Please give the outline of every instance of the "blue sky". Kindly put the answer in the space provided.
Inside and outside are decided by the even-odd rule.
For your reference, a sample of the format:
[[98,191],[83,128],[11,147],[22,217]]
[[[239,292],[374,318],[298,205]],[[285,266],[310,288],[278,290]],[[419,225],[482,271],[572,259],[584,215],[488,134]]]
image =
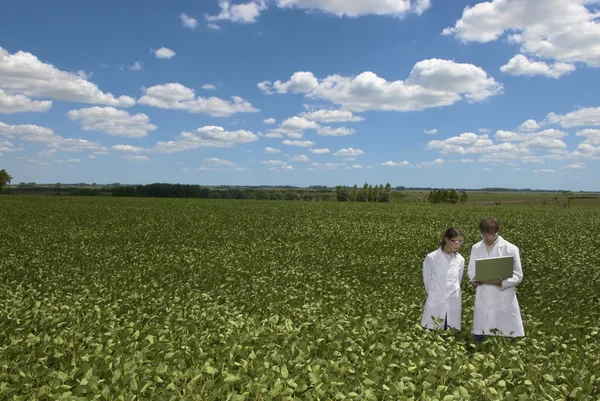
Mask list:
[[244,185],[361,185],[365,182],[409,186],[454,187],[501,187],[547,189],[599,190],[600,128],[600,44],[599,4],[591,0],[495,0],[491,1],[391,0],[275,0],[144,2],[84,2],[65,0],[59,8],[49,2],[21,1],[2,6],[0,14],[0,164],[17,182],[62,183],[88,182],[140,184],[156,182]]

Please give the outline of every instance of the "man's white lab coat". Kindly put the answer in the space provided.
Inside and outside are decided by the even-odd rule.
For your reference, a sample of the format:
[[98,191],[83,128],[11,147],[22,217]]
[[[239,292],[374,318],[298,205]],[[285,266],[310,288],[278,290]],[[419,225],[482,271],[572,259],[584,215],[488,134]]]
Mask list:
[[[461,290],[460,285],[464,272],[465,259],[459,254],[455,253],[450,254],[450,261],[441,247],[427,255],[423,263],[423,281],[427,297],[421,321],[421,325],[426,328],[435,329],[444,327],[444,322],[447,317],[447,326],[459,330],[461,329]],[[432,317],[435,319],[442,319],[440,323],[436,325]]]
[[[477,285],[473,321],[473,333],[477,335],[496,335],[512,337],[520,337],[525,335],[515,288],[522,280],[523,276],[519,248],[499,236],[489,255],[485,243],[481,241],[472,246],[468,268],[468,277],[472,282],[475,276],[475,259],[514,255],[513,276],[502,281],[501,287],[489,284]],[[492,329],[496,329],[500,332],[493,333]]]

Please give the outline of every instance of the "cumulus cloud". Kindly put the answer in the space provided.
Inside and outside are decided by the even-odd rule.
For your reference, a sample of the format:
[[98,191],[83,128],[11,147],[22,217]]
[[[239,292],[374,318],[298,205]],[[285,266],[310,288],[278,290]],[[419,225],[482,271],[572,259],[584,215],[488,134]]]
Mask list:
[[182,13],[181,12],[180,17],[183,26],[189,28],[194,29],[197,27],[198,23],[196,19],[187,15],[188,14]]
[[575,70],[575,66],[569,63],[557,62],[551,65],[541,61],[534,61],[529,59],[523,55],[516,55],[499,69],[503,72],[511,75],[520,76],[537,76],[539,75],[557,79],[568,73],[569,73]]
[[418,62],[413,68],[408,78],[404,81],[388,81],[369,71],[354,77],[346,77],[338,75],[331,75],[319,81],[311,72],[296,72],[287,82],[275,81],[276,82],[264,81],[258,84],[259,89],[267,94],[281,93],[304,93],[306,97],[324,99],[328,100],[352,112],[360,112],[370,110],[397,111],[411,111],[452,105],[462,100],[469,102],[478,102],[503,93],[503,87],[478,66],[439,59],[430,59]]
[[272,118],[268,118],[262,121],[264,122],[262,123],[267,124],[274,124],[276,123],[276,119]]
[[355,149],[351,147],[343,149],[341,149],[336,152],[333,154],[334,156],[355,157],[363,155],[365,153],[363,150],[359,149]]
[[165,47],[162,47],[156,50],[152,50],[156,57],[160,59],[169,59],[173,58],[176,54],[176,52],[170,49]]
[[305,112],[301,113],[299,116],[306,119],[322,123],[333,123],[350,122],[354,122],[363,121],[365,118],[358,116],[354,116],[352,112],[345,110],[322,109],[317,111]]
[[558,124],[564,128],[569,128],[583,126],[600,126],[600,107],[595,108],[581,108],[575,111],[562,115],[550,113],[546,116],[546,122],[550,124]]
[[119,152],[138,153],[144,150],[143,148],[129,145],[115,145],[111,147],[112,149]]
[[262,0],[256,0],[245,3],[237,4],[232,4],[228,1],[221,0],[219,3],[221,10],[219,14],[215,15],[211,15],[205,14],[206,21],[210,22],[209,27],[213,29],[220,29],[214,22],[221,21],[228,21],[240,23],[254,23],[263,11],[267,9],[266,1]]
[[139,138],[147,136],[148,131],[156,130],[157,127],[149,122],[149,117],[145,114],[140,113],[135,115],[130,115],[127,111],[121,110],[111,107],[97,107],[93,107],[70,111],[66,114],[68,118],[74,121],[81,121],[83,131],[99,131],[114,136],[120,136],[132,138]]
[[[132,97],[126,96],[115,97],[110,93],[104,93],[94,84],[83,78],[76,73],[62,71],[51,64],[41,62],[35,55],[22,51],[11,54],[0,46],[0,87],[6,95],[22,95],[31,98],[43,98],[64,101],[98,104],[120,107],[129,107],[134,105],[135,101]],[[37,103],[38,107],[47,107],[47,103],[43,106]]]
[[420,15],[431,7],[431,0],[347,0],[343,1],[335,0],[277,0],[278,7],[283,8],[294,8],[303,9],[309,11],[317,11],[338,17],[358,17],[366,15],[384,15],[398,17],[402,17],[409,13],[414,13]]
[[23,95],[11,95],[0,89],[0,113],[9,114],[24,112],[45,112],[51,109],[52,105],[52,101],[35,101]]
[[232,102],[215,97],[205,98],[196,96],[194,90],[186,87],[178,83],[168,83],[163,85],[157,85],[144,89],[144,95],[139,99],[138,103],[159,108],[166,109],[185,110],[191,113],[205,113],[217,117],[230,116],[237,113],[251,113],[260,111],[248,102],[239,96],[232,96]]
[[304,147],[308,147],[312,146],[316,143],[315,142],[308,140],[284,140],[282,143],[285,145],[291,146]]
[[405,160],[401,162],[395,162],[390,160],[380,164],[382,166],[392,167],[405,166],[409,166],[410,164],[409,162]]
[[119,157],[121,158],[120,159],[128,161],[141,162],[142,162],[150,161],[150,158],[146,156],[136,155],[123,155]]
[[229,167],[237,167],[237,164],[234,162],[218,158],[205,158],[204,160],[203,158],[203,163],[210,165],[222,166]]
[[178,139],[166,142],[159,142],[153,147],[152,151],[156,153],[169,153],[180,152],[201,147],[232,147],[241,144],[249,143],[258,140],[258,136],[251,132],[245,130],[231,131],[227,131],[223,128],[218,126],[206,126],[197,129],[195,133],[189,132],[183,132],[179,135]]
[[279,153],[280,151],[280,150],[275,148],[269,147],[265,147],[265,149],[264,149],[266,153]]
[[295,155],[289,160],[292,162],[310,162],[310,159],[305,155]]
[[435,135],[439,132],[438,131],[437,129],[427,129],[423,130],[424,133],[430,135]]
[[505,37],[512,43],[520,44],[521,53],[541,59],[557,61],[552,66],[543,62],[532,62],[524,56],[513,58],[505,68],[508,72],[518,71],[557,77],[574,69],[572,64],[578,62],[593,67],[600,67],[600,25],[597,21],[597,13],[585,6],[597,2],[593,0],[532,0],[528,1],[518,0],[492,0],[465,8],[461,17],[454,26],[444,29],[443,34],[452,35],[464,43],[473,42],[484,43],[499,40]]
[[327,148],[323,148],[319,149],[310,149],[310,152],[314,154],[329,154],[330,152],[331,151]]

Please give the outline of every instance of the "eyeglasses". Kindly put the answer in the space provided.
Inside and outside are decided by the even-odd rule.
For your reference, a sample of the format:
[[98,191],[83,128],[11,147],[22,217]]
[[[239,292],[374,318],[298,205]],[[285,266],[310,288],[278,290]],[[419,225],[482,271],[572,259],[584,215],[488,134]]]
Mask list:
[[460,240],[448,239],[451,241],[456,244],[463,244],[464,242],[464,240]]
[[498,237],[498,233],[490,234],[488,234],[480,233],[480,237],[483,239],[496,239]]

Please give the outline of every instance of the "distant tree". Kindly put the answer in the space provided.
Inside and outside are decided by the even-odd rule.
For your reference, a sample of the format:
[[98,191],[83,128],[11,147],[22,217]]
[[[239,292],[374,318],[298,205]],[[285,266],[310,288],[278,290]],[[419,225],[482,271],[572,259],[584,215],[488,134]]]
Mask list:
[[369,193],[368,192],[368,187],[369,189],[368,183],[365,183],[362,188],[359,192],[357,198],[357,202],[367,202]]
[[355,184],[352,189],[350,193],[350,200],[351,202],[355,202],[357,201],[358,193],[358,188],[356,184]]
[[336,189],[336,193],[337,201],[340,202],[348,202],[350,199],[350,191],[348,187],[344,186],[337,186]]
[[3,192],[6,185],[10,184],[13,177],[8,174],[5,169],[1,169],[3,170],[0,170],[0,192]]
[[460,197],[459,201],[462,203],[466,203],[467,201],[468,196],[466,192],[464,191],[462,191]]
[[379,202],[390,202],[391,200],[391,187],[390,183],[387,183],[384,189],[382,185],[380,186],[379,197]]
[[368,202],[374,202],[374,193],[373,186],[370,184],[368,187]]

